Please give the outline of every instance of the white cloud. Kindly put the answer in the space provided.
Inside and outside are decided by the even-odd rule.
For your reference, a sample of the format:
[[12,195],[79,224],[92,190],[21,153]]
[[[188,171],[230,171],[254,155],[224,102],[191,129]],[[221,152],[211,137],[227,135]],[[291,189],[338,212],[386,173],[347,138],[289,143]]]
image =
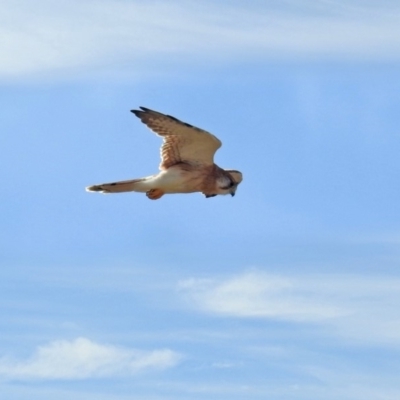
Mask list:
[[225,61],[284,58],[297,59],[307,57],[390,59],[400,60],[400,5],[396,2],[368,1],[349,1],[345,2],[311,1],[260,2],[243,4],[226,2],[197,2],[184,0],[147,2],[115,0],[91,1],[57,1],[39,0],[35,2],[3,0],[0,21],[0,77],[7,78],[25,77],[34,74],[52,73],[64,76],[69,75],[119,72],[124,71],[135,77],[146,72],[161,73],[168,65],[181,66],[195,63],[199,65]]
[[267,318],[298,323],[316,323],[320,331],[342,337],[348,340],[358,340],[385,344],[400,345],[400,311],[398,307],[400,303],[400,279],[394,279],[352,275],[286,276],[271,275],[256,271],[247,273],[224,280],[201,280],[191,279],[180,282],[179,288],[192,302],[193,306],[204,312],[226,316],[245,318]]
[[180,282],[179,286],[189,291],[193,299],[201,309],[214,313],[240,317],[265,317],[299,321],[312,321],[335,317],[348,313],[328,301],[321,299],[315,303],[315,296],[305,296],[307,288],[299,286],[297,282],[287,278],[251,272],[220,282],[215,282],[202,280],[198,281],[193,279]]
[[24,361],[5,358],[0,359],[0,378],[28,380],[35,379],[81,379],[103,377],[124,376],[151,369],[166,369],[174,366],[180,361],[181,357],[178,353],[168,349],[145,351],[134,350],[95,343],[85,338],[78,338],[73,341],[59,340],[37,348],[32,357]]

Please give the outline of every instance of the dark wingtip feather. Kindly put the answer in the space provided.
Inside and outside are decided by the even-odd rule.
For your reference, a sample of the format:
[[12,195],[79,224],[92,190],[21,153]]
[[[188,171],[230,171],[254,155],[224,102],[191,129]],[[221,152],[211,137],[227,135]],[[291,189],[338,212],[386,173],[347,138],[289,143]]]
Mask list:
[[153,111],[148,108],[144,107],[140,107],[139,106],[140,110],[134,110],[136,109],[130,110],[130,111],[138,117],[140,118],[141,115],[147,112],[149,112]]

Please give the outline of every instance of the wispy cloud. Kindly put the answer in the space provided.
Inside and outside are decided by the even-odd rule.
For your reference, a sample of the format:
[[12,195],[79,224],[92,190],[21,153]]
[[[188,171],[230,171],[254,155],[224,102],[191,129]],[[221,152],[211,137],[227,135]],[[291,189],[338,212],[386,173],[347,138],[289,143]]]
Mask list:
[[46,345],[38,347],[34,354],[28,360],[15,360],[8,358],[0,358],[0,377],[8,379],[27,380],[38,379],[42,380],[51,379],[81,379],[132,375],[145,370],[164,369],[177,365],[181,358],[179,354],[169,349],[164,349],[149,351],[142,351],[95,343],[86,338],[77,338],[76,340],[70,341],[61,340],[52,342]]
[[312,323],[320,326],[320,331],[349,340],[353,339],[384,344],[400,344],[400,312],[397,305],[400,304],[400,280],[396,279],[351,275],[309,276],[283,276],[271,275],[257,271],[253,271],[223,280],[205,280],[189,279],[179,283],[179,288],[192,302],[193,306],[204,312],[220,315],[242,318],[266,318],[301,323]]
[[34,4],[26,0],[17,1],[5,0],[2,4],[0,32],[2,39],[0,45],[0,78],[17,78],[36,74],[51,73],[64,76],[84,74],[109,73],[116,70],[135,76],[146,72],[160,73],[169,65],[208,65],[210,60],[214,63],[283,58],[296,59],[303,58],[400,59],[400,6],[396,2],[362,1],[335,2],[310,0],[254,3],[202,2],[179,0],[168,2],[149,2],[104,0],[100,2],[75,0],[54,2],[39,0]]
[[312,321],[335,317],[345,312],[326,301],[321,301],[316,302],[314,297],[304,295],[305,288],[301,287],[290,279],[276,276],[270,276],[257,273],[248,273],[220,282],[189,280],[181,282],[180,287],[190,291],[193,299],[201,309],[214,313],[240,317],[268,317],[299,321]]

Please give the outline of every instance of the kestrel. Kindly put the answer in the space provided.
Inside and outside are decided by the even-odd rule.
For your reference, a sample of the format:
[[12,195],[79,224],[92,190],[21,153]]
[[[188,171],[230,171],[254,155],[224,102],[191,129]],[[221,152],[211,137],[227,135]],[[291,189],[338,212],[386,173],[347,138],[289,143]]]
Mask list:
[[221,168],[214,163],[214,155],[222,144],[220,140],[210,133],[170,116],[149,109],[141,106],[139,110],[131,110],[136,116],[154,132],[163,138],[163,143],[161,147],[161,162],[159,166],[160,173],[146,177],[137,179],[100,184],[87,187],[86,191],[108,193],[132,192],[145,192],[148,198],[154,200],[161,198],[165,194],[202,192],[206,198],[229,194],[234,197],[238,185],[242,180],[242,173],[236,170],[226,170]]

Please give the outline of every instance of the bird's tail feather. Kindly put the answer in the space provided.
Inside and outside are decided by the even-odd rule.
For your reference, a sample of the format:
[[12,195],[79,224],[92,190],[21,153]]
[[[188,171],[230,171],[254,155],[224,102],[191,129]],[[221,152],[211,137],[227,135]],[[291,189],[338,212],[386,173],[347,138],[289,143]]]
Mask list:
[[148,189],[145,183],[148,178],[141,178],[139,179],[129,180],[110,183],[105,183],[86,187],[86,191],[91,192],[112,193],[131,192],[129,191],[146,192]]

